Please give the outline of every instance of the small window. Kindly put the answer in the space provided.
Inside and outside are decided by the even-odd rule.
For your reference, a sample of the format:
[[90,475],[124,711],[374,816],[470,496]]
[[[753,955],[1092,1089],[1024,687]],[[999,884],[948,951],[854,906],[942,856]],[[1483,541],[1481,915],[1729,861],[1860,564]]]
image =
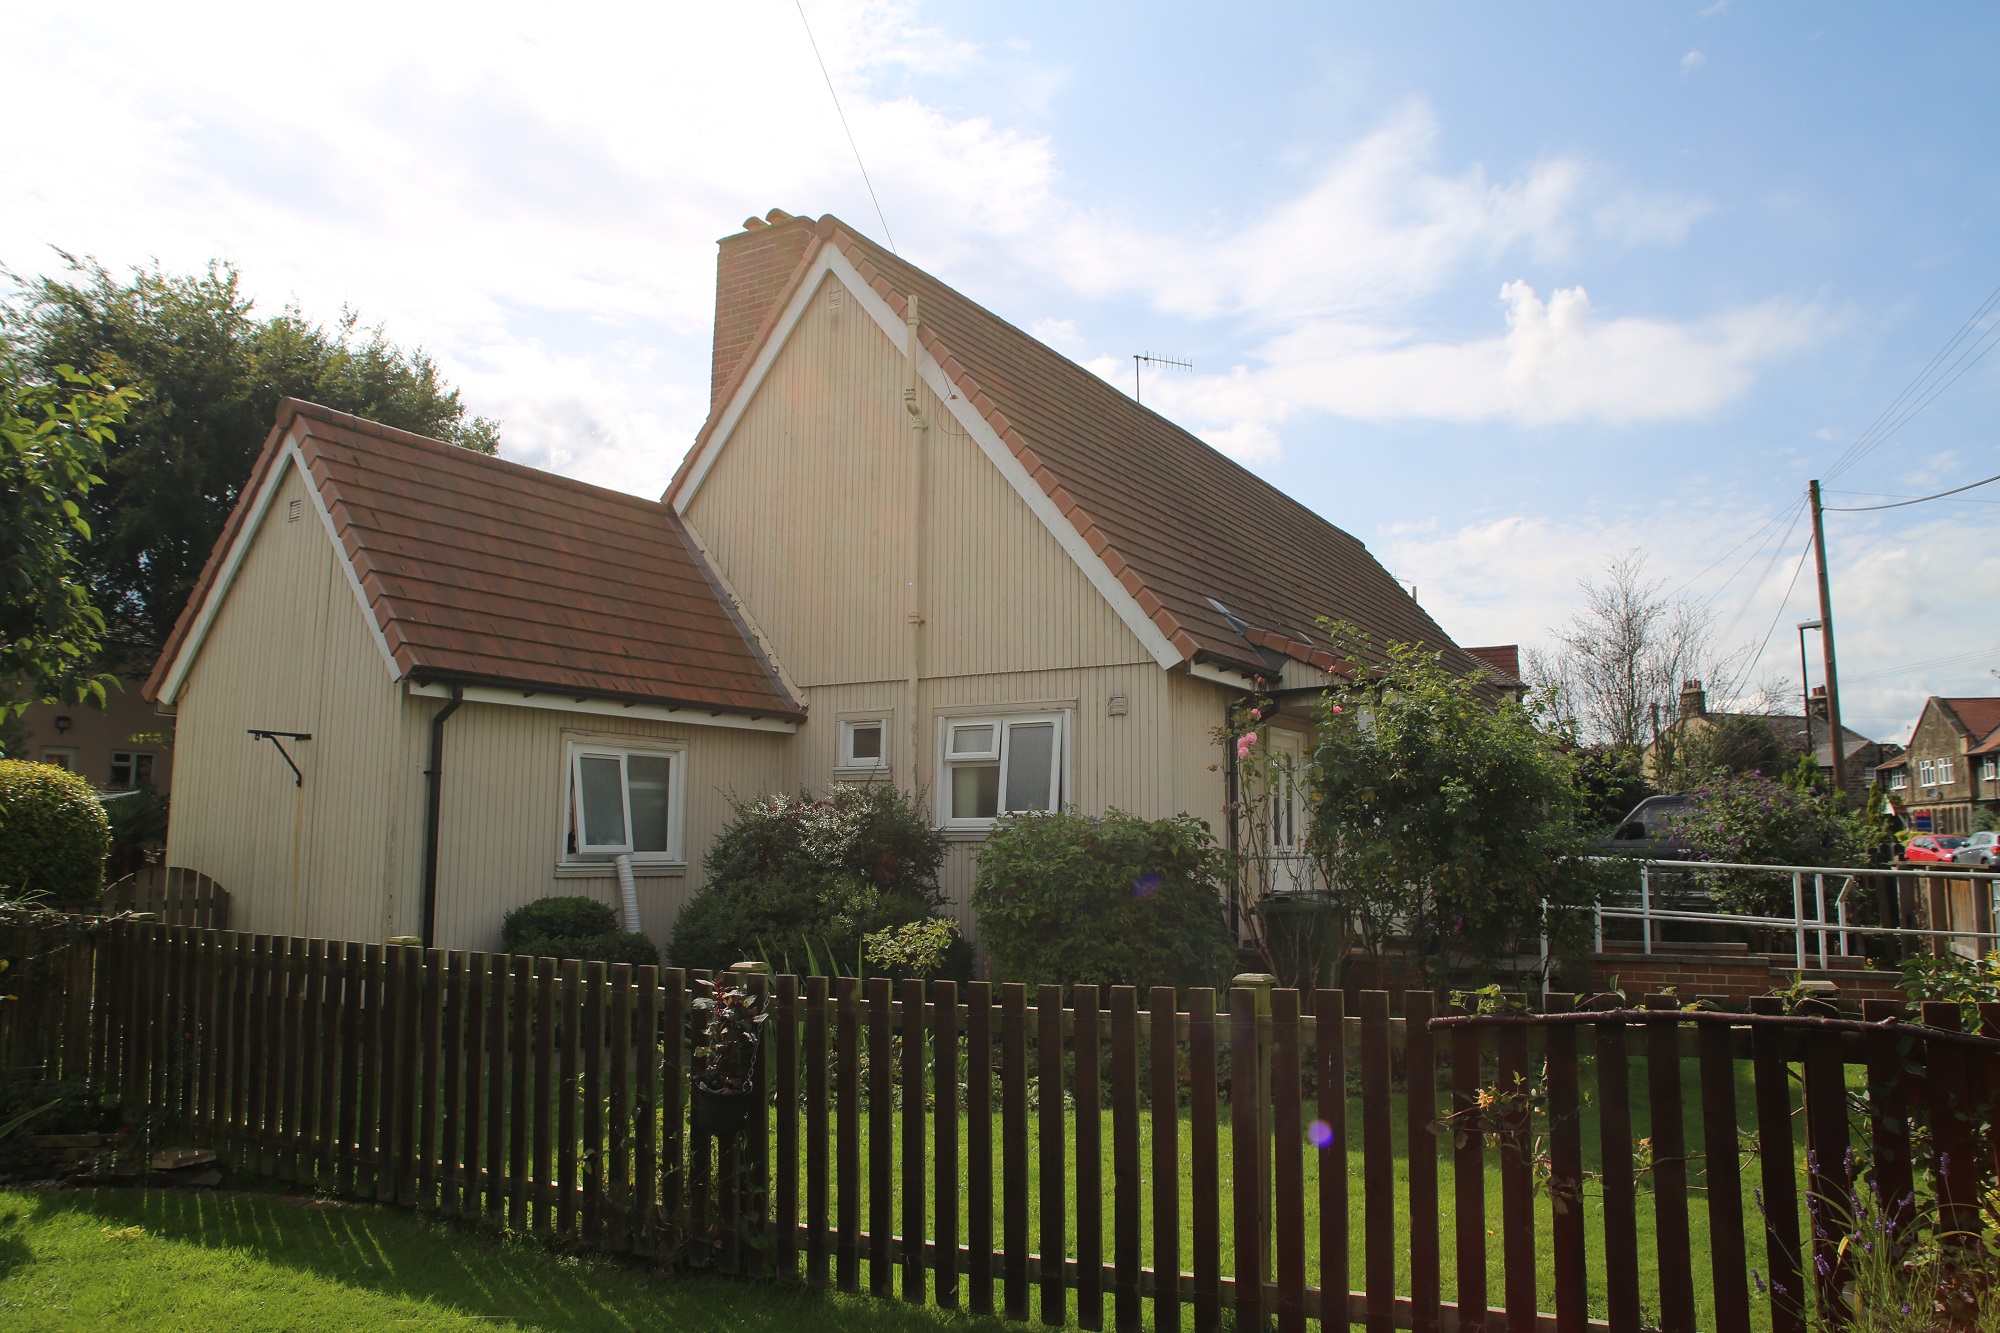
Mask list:
[[946,827],[981,828],[1003,814],[1057,810],[1062,804],[1062,780],[1066,718],[1061,714],[1026,714],[1012,717],[946,720],[944,727],[942,802]]
[[1907,786],[1907,772],[1903,768],[1891,771],[1889,778],[1889,785],[1891,790],[1904,790]]
[[577,862],[629,854],[635,862],[678,863],[681,858],[682,755],[677,751],[620,749],[574,742],[570,747],[563,860]]
[[1981,779],[1989,781],[2000,780],[2000,756],[1986,757],[1982,762]]
[[843,770],[884,770],[888,769],[888,721],[884,718],[866,718],[840,721],[840,748],[836,766]]
[[134,788],[149,785],[153,780],[154,756],[147,752],[131,752],[113,751],[111,757],[109,786],[114,789]]
[[70,748],[45,748],[41,755],[41,762],[72,772],[77,770],[77,752]]

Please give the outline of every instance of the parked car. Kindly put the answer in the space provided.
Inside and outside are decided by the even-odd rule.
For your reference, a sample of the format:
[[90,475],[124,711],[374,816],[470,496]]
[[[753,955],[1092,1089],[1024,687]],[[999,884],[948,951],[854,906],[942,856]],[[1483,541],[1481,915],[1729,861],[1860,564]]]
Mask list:
[[1962,836],[1923,834],[1912,838],[1903,850],[1903,860],[1912,863],[1951,863],[1956,852],[1966,841]]
[[1690,801],[1690,794],[1683,792],[1648,797],[1635,806],[1610,836],[1592,840],[1591,849],[1595,854],[1654,859],[1691,859],[1691,853],[1671,826],[1671,818],[1684,812]]
[[1982,831],[1958,840],[1962,845],[1955,850],[1952,860],[1957,864],[1972,866],[1990,870],[2000,866],[2000,832]]

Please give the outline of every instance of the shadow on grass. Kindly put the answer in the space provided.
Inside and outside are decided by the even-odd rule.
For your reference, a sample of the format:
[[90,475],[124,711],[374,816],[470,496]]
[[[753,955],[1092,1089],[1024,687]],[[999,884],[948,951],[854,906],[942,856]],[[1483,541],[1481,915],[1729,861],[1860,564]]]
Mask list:
[[[542,1244],[372,1205],[319,1205],[267,1195],[104,1190],[46,1194],[0,1193],[0,1287],[28,1275],[62,1279],[72,1290],[114,1280],[118,1251],[104,1248],[104,1239],[139,1227],[147,1239],[194,1250],[192,1261],[163,1266],[132,1253],[143,1306],[147,1284],[156,1284],[157,1308],[187,1313],[190,1300],[205,1306],[208,1293],[172,1291],[173,1286],[255,1280],[259,1264],[291,1276],[273,1294],[299,1316],[311,1313],[337,1319],[346,1304],[366,1323],[404,1326],[477,1321],[473,1326],[559,1330],[738,1329],[784,1328],[790,1333],[845,1329],[932,1333],[941,1328],[987,1333],[1003,1323],[878,1300],[705,1275],[670,1275],[610,1256],[558,1254]],[[117,1303],[144,1320],[128,1292]]]

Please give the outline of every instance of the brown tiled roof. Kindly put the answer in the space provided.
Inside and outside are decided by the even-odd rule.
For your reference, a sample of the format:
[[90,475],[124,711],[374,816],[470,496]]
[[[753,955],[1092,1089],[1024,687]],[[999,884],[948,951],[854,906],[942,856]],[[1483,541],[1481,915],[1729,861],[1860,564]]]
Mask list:
[[1520,681],[1521,677],[1520,650],[1517,644],[1467,647],[1466,652],[1479,660],[1506,682]]
[[1977,696],[1973,697],[1938,697],[1937,702],[1943,706],[1949,718],[1955,719],[1967,736],[1969,745],[1984,749],[1983,740],[2000,727],[2000,696]]
[[154,698],[288,434],[294,437],[401,675],[423,681],[449,681],[784,718],[803,715],[718,593],[674,512],[658,503],[472,452],[308,403],[287,399],[251,478],[145,690]]
[[[813,225],[818,244],[801,252],[791,283],[802,281],[820,245],[837,245],[895,312],[906,314],[909,293],[920,298],[920,338],[962,396],[980,413],[1168,640],[1186,658],[1215,661],[1252,674],[1269,672],[1263,658],[1230,617],[1300,646],[1327,644],[1321,617],[1353,622],[1380,643],[1390,640],[1431,644],[1459,672],[1479,671],[1482,664],[1455,644],[1359,541],[1181,428],[933,277],[850,230],[830,214]],[[747,348],[716,398],[717,408],[666,495],[672,499],[755,358]],[[763,323],[765,337],[776,326],[776,309]]]

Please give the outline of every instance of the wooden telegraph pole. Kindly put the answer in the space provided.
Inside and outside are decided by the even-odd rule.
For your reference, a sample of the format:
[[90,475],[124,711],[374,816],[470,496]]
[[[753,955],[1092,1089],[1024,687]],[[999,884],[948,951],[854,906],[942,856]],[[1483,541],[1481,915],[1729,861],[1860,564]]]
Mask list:
[[[1820,482],[1816,479],[1808,482],[1814,553],[1816,566],[1828,715],[1828,726],[1834,790],[1846,795],[1847,781],[1844,766],[1844,750],[1837,676],[1834,621],[1831,609],[1828,571],[1823,526]],[[1810,726],[1808,703],[1807,725]]]

